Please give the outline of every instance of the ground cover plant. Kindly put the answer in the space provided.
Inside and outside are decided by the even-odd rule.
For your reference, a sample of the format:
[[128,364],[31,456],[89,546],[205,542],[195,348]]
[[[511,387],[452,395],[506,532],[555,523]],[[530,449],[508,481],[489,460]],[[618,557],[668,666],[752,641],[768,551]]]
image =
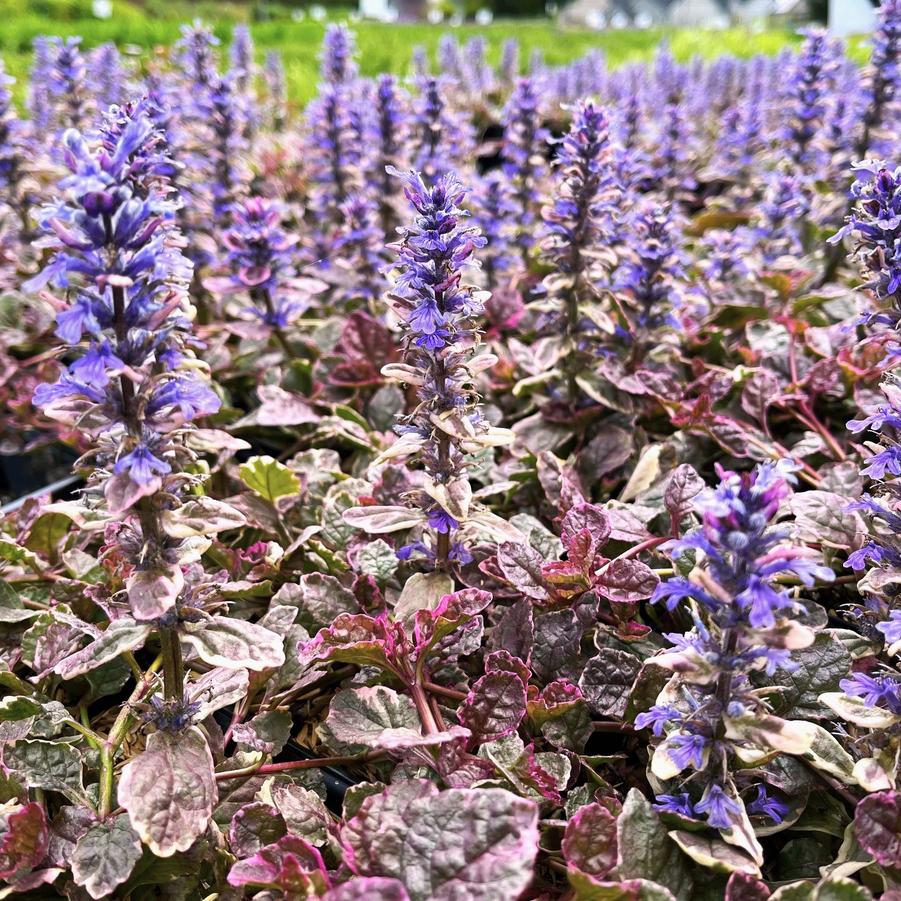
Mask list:
[[781,55],[679,62],[664,44],[650,61],[608,68],[598,53],[556,68],[508,43],[498,66],[487,62],[485,41],[442,38],[437,66],[419,52],[410,76],[362,76],[353,32],[333,25],[321,49],[318,91],[301,114],[287,103],[281,59],[258,63],[250,32],[239,27],[226,47],[201,22],[185,27],[169,53],[137,58],[68,38],[39,38],[21,112],[0,77],[0,379],[3,450],[46,460],[46,484],[71,471],[69,487],[8,500],[0,526],[0,896],[151,899],[688,899],[846,901],[901,897],[901,677],[900,396],[896,373],[901,312],[901,169],[896,164],[901,3],[886,0],[865,66],[817,28]]

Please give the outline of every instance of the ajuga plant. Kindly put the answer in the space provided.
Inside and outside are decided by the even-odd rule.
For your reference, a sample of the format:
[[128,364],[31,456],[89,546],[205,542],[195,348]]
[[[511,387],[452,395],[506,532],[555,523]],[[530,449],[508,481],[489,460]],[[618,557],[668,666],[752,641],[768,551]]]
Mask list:
[[335,267],[342,273],[337,292],[337,298],[352,307],[360,305],[372,306],[382,295],[387,285],[383,273],[386,261],[383,253],[384,233],[379,224],[377,204],[367,193],[355,192],[346,199],[341,207],[342,223],[335,244],[339,259],[335,261]]
[[379,212],[379,219],[385,236],[390,235],[398,220],[397,199],[400,194],[397,179],[392,178],[388,171],[389,167],[400,165],[405,152],[408,130],[409,96],[393,76],[385,74],[378,78],[375,95],[375,110],[370,119],[370,149],[367,155],[368,178],[366,183],[372,186]]
[[[173,221],[177,200],[168,181],[173,166],[143,104],[111,108],[93,140],[72,129],[64,133],[64,158],[70,173],[59,182],[62,198],[42,209],[40,219],[50,257],[46,268],[26,287],[64,289],[69,301],[46,295],[58,308],[56,335],[69,347],[71,361],[55,383],[39,386],[33,401],[48,415],[82,432],[91,447],[77,465],[87,476],[79,500],[60,503],[56,513],[66,521],[93,522],[102,535],[101,561],[91,598],[77,607],[85,621],[62,605],[48,612],[47,627],[63,629],[67,637],[53,652],[28,658],[43,679],[77,680],[120,656],[129,663],[119,687],[130,677],[136,682],[127,703],[101,727],[86,715],[79,720],[60,719],[59,725],[78,734],[65,743],[72,771],[80,772],[83,753],[94,753],[96,782],[91,793],[72,788],[68,813],[81,818],[79,837],[94,828],[102,845],[112,832],[130,849],[97,869],[73,863],[73,878],[95,898],[106,896],[128,878],[144,847],[161,858],[186,850],[205,832],[217,794],[208,735],[194,724],[218,706],[209,700],[231,681],[246,682],[246,671],[278,667],[284,660],[281,638],[263,627],[219,616],[225,604],[217,591],[223,576],[208,577],[199,561],[215,533],[244,523],[238,510],[204,496],[200,488],[208,473],[194,448],[202,435],[192,424],[221,405],[192,349],[192,311],[187,292],[192,266],[180,253],[182,241]],[[122,764],[129,736],[142,719],[147,735],[144,749]],[[27,742],[4,760],[34,773]],[[199,667],[200,681],[188,681],[191,666]]]
[[639,206],[631,217],[629,224],[630,239],[623,252],[626,258],[616,273],[614,289],[621,298],[632,343],[631,361],[636,362],[642,359],[652,345],[659,342],[661,328],[668,325],[673,328],[677,322],[676,315],[683,301],[686,276],[683,255],[677,243],[675,223],[670,205],[650,203]]
[[27,108],[32,124],[33,136],[39,140],[45,140],[53,116],[50,88],[50,81],[52,76],[53,56],[52,45],[48,37],[40,36],[33,41],[33,58],[28,87]]
[[774,171],[767,176],[765,190],[756,211],[753,226],[756,230],[764,262],[768,265],[790,264],[794,256],[804,252],[802,237],[805,219],[811,208],[811,189],[806,179],[786,166]]
[[118,48],[112,43],[104,43],[91,52],[88,61],[88,83],[98,108],[104,110],[115,104],[122,104],[126,99],[126,86],[127,74]]
[[[887,144],[886,126],[897,114],[901,81],[901,5],[895,0],[890,0],[879,6],[877,24],[872,39],[871,59],[865,71],[861,88],[863,111],[857,123],[850,123],[852,135],[851,162],[868,157],[872,151],[876,155],[891,152]],[[834,241],[828,251],[821,281],[825,283],[833,278],[845,255],[840,243]],[[845,209],[849,214],[853,201],[853,196],[847,200]]]
[[329,238],[341,221],[340,208],[351,192],[359,188],[361,148],[354,138],[352,112],[352,93],[348,87],[356,74],[353,40],[345,28],[335,26],[328,28],[321,58],[321,80],[319,96],[310,104],[307,115],[309,158],[308,165],[312,184],[310,209],[315,215],[316,244],[313,251],[325,266],[328,262]]
[[54,138],[67,127],[82,128],[86,126],[94,111],[87,80],[87,71],[86,62],[80,48],[81,38],[74,37],[63,40],[58,38],[51,39],[51,63],[48,75],[48,95],[53,112],[50,127]]
[[104,123],[100,146],[93,146],[76,130],[65,132],[65,159],[72,173],[60,183],[66,199],[41,211],[40,221],[53,255],[45,270],[27,285],[31,290],[45,284],[72,290],[73,298],[57,315],[57,335],[81,352],[55,384],[40,386],[33,400],[48,416],[80,426],[97,442],[83,463],[93,468],[86,497],[101,498],[111,521],[106,525],[114,548],[130,572],[124,581],[129,610],[141,634],[134,646],[140,645],[156,622],[165,653],[166,698],[179,705],[183,698],[183,672],[175,629],[176,603],[185,587],[186,547],[166,531],[165,519],[178,516],[179,498],[192,481],[185,475],[191,456],[180,433],[195,417],[218,410],[219,400],[193,364],[188,345],[191,312],[185,290],[192,268],[180,251],[180,238],[172,223],[177,200],[168,195],[170,164],[143,107],[113,108]]
[[384,456],[422,465],[427,481],[416,495],[414,508],[360,507],[344,515],[350,523],[373,533],[391,532],[423,525],[426,534],[399,550],[402,559],[421,554],[438,570],[446,571],[455,563],[465,563],[472,559],[466,544],[480,529],[491,528],[496,517],[474,504],[467,469],[474,453],[510,441],[508,431],[491,426],[483,417],[474,383],[477,374],[497,362],[493,355],[479,352],[478,320],[487,295],[462,281],[464,269],[473,264],[473,253],[486,242],[474,227],[465,225],[464,189],[453,174],[441,176],[431,186],[415,171],[405,175],[393,173],[404,179],[405,194],[415,213],[413,225],[401,227],[401,240],[396,246],[397,274],[390,305],[403,324],[403,363],[387,366],[383,373],[416,388],[417,404],[412,412],[402,417],[396,429],[399,438]]
[[539,93],[533,80],[529,78],[517,79],[503,112],[504,134],[501,152],[504,173],[510,184],[510,192],[514,206],[510,213],[515,214],[516,230],[515,242],[525,260],[533,243],[532,228],[536,218],[540,191],[547,169],[545,154],[550,133],[542,126]]
[[819,27],[805,30],[804,42],[796,63],[790,72],[785,107],[784,140],[791,162],[798,171],[806,175],[817,174],[822,163],[823,149],[821,139],[830,100],[831,82],[835,75],[837,66],[837,55],[835,47],[827,32]]
[[266,55],[263,68],[263,74],[267,90],[267,99],[272,130],[277,133],[282,131],[287,113],[287,95],[286,80],[283,61],[281,55],[276,51],[269,51]]
[[413,114],[411,119],[410,134],[412,146],[411,163],[427,179],[437,178],[448,166],[458,169],[468,162],[472,143],[472,126],[449,103],[450,83],[447,78],[428,76],[418,80],[418,92],[413,101]]
[[247,147],[247,129],[246,106],[241,101],[230,75],[218,79],[211,87],[207,122],[211,133],[208,148],[208,184],[211,192],[214,230],[221,230],[230,224],[234,203],[245,192],[247,181],[245,159]]
[[607,113],[592,102],[584,102],[575,109],[571,128],[562,141],[555,162],[556,170],[550,202],[542,209],[543,235],[540,246],[541,257],[553,268],[542,284],[544,296],[537,303],[550,334],[556,336],[557,344],[553,371],[548,374],[554,392],[560,392],[562,399],[572,407],[578,406],[584,398],[578,382],[584,369],[590,368],[598,338],[613,331],[612,322],[599,301],[615,260],[609,242],[618,190]]
[[778,719],[755,686],[754,674],[792,667],[791,651],[811,646],[815,633],[798,620],[804,611],[788,590],[776,583],[779,576],[791,575],[809,587],[818,579],[832,580],[832,571],[788,542],[790,532],[774,522],[794,480],[789,466],[763,463],[750,473],[740,474],[719,469],[720,485],[697,496],[693,506],[703,519],[701,529],[667,546],[677,563],[688,553],[697,554],[697,562],[688,576],[675,576],[659,585],[653,599],[671,611],[684,608],[691,631],[666,635],[673,647],[654,658],[656,664],[674,673],[652,708],[637,715],[636,726],[661,739],[654,748],[649,771],[659,783],[657,809],[692,819],[702,819],[760,866],[764,855],[747,815],[756,813],[778,824],[790,807],[751,764],[773,752],[802,755],[810,750],[815,736],[810,724]]
[[236,206],[233,212],[233,226],[222,235],[227,252],[226,264],[230,272],[227,282],[227,291],[248,294],[252,305],[243,309],[256,317],[268,328],[288,359],[295,355],[286,333],[296,317],[306,309],[307,304],[299,291],[296,277],[297,236],[289,234],[282,225],[283,207],[278,203],[263,197],[251,197]]
[[[862,513],[871,525],[872,536],[849,556],[845,566],[858,573],[870,569],[858,585],[868,602],[856,609],[856,615],[884,635],[889,655],[894,655],[901,647],[901,609],[897,609],[895,585],[901,560],[898,538],[901,517],[898,512],[901,469],[901,448],[897,442],[901,429],[901,398],[896,377],[890,369],[880,385],[880,395],[874,397],[862,416],[847,423],[852,435],[872,435],[866,446],[870,452],[860,473],[870,480],[870,493],[865,493],[851,506]],[[870,340],[887,353],[886,364],[897,354],[896,333],[901,314],[901,232],[898,215],[901,210],[901,172],[881,161],[859,164],[852,192],[856,204],[844,227],[833,237],[836,242],[849,235],[854,242],[853,256],[865,277],[864,287],[871,302],[862,319],[872,333]],[[862,687],[873,681],[869,675],[857,674],[842,686],[850,696],[863,698],[867,707],[891,706],[889,695],[898,688],[897,673],[875,675],[876,683],[885,683],[888,700],[879,701],[875,694],[865,694]],[[875,722],[861,724],[876,726]]]
[[[7,75],[0,61],[0,193],[3,205],[14,218],[16,223],[13,230],[24,237],[29,229],[27,189],[24,182],[27,174],[27,124],[19,118],[14,107],[10,87],[15,81]],[[2,223],[0,230],[7,231],[10,227],[8,223]]]
[[505,280],[509,280],[509,274],[516,264],[515,245],[517,241],[515,235],[517,230],[510,222],[516,222],[521,212],[513,196],[506,175],[496,171],[486,174],[472,198],[474,221],[487,241],[480,257],[486,287],[491,291],[503,286]]

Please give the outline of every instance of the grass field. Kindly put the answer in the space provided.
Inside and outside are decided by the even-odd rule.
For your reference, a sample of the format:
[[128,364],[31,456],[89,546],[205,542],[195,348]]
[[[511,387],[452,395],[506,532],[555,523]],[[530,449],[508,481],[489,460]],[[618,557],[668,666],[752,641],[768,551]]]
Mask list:
[[[685,60],[698,53],[702,56],[772,54],[799,38],[790,31],[751,32],[747,30],[706,31],[701,29],[591,32],[586,30],[561,30],[551,20],[500,21],[487,26],[464,26],[452,29],[461,42],[478,33],[488,40],[491,60],[497,61],[504,41],[511,36],[519,39],[525,64],[534,49],[540,49],[549,64],[561,65],[593,49],[603,50],[611,66],[650,56],[661,40],[667,40],[677,58]],[[180,20],[141,16],[131,7],[126,14],[103,21],[92,19],[49,22],[45,17],[22,16],[0,27],[0,49],[8,71],[19,80],[15,94],[19,100],[23,95],[23,78],[28,72],[32,40],[39,34],[82,35],[86,49],[110,40],[135,53],[168,47],[178,38]],[[271,48],[283,53],[292,103],[303,104],[314,94],[318,73],[317,55],[326,24],[319,22],[282,20],[251,25],[260,60]],[[360,49],[360,65],[364,76],[389,71],[402,75],[408,73],[414,46],[423,45],[433,54],[446,27],[425,25],[389,25],[371,22],[352,23]],[[210,22],[225,47],[228,43],[232,21]],[[866,55],[861,42],[855,42],[861,59]]]

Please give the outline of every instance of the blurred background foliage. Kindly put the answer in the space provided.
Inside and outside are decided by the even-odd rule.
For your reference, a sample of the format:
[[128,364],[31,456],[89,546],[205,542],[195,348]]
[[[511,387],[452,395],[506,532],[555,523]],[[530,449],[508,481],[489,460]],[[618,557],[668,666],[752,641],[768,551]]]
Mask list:
[[[199,18],[212,27],[225,48],[235,22],[249,22],[260,61],[269,49],[283,53],[291,103],[302,105],[315,94],[318,77],[317,53],[328,21],[353,19],[355,11],[344,0],[309,4],[278,2],[184,2],[180,0],[112,0],[110,16],[101,19],[94,15],[96,0],[0,0],[0,49],[9,73],[19,79],[15,96],[21,101],[22,82],[29,66],[33,39],[40,34],[81,35],[86,49],[111,40],[126,52],[145,59],[149,50],[162,53],[178,38],[180,24]],[[494,6],[499,18],[487,25],[464,24],[451,29],[461,42],[478,33],[489,43],[489,60],[498,62],[503,42],[512,36],[520,42],[523,65],[537,49],[549,65],[564,64],[594,48],[603,51],[611,65],[651,56],[661,40],[667,40],[675,56],[683,61],[697,54],[708,57],[728,53],[743,57],[759,53],[773,54],[800,39],[792,30],[749,31],[743,27],[713,32],[701,29],[591,30],[561,29],[553,19],[537,16],[528,4],[538,0],[480,0],[479,6]],[[414,47],[423,45],[433,58],[440,38],[450,26],[423,24],[389,24],[367,21],[351,22],[359,44],[361,69],[365,76],[387,71],[403,75],[409,73]],[[862,42],[855,42],[854,51],[862,61],[867,54]],[[313,6],[319,7],[317,19],[309,14]],[[532,16],[506,18],[525,11]]]

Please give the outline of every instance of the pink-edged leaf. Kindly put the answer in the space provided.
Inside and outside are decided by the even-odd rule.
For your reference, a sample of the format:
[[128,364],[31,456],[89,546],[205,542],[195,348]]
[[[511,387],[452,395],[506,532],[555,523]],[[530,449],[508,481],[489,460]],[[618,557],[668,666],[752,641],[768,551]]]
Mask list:
[[136,650],[142,647],[153,628],[149,624],[137,623],[130,619],[124,618],[112,622],[102,634],[84,648],[62,659],[53,667],[53,671],[64,679],[71,679],[97,668],[117,658],[123,653]]
[[767,885],[763,882],[750,874],[735,870],[730,876],[726,886],[725,901],[765,901],[770,897],[771,893]]
[[553,593],[556,598],[569,598],[584,594],[591,586],[590,575],[581,560],[546,562],[542,567],[542,577]]
[[616,818],[609,809],[597,803],[591,803],[580,808],[567,823],[562,843],[562,851],[568,866],[594,877],[604,879],[617,864],[617,843]]
[[396,879],[383,877],[354,878],[330,890],[323,896],[322,901],[410,901],[409,896],[403,883]]
[[0,811],[0,879],[9,880],[24,875],[38,865],[47,852],[49,841],[49,831],[43,807],[34,801],[27,804],[14,806],[10,811]]
[[374,666],[391,671],[397,670],[397,655],[406,645],[406,638],[401,624],[390,622],[385,614],[375,617],[364,614],[340,614],[330,627],[323,629],[311,640],[300,644],[298,651],[299,665],[306,666],[318,663],[339,662],[352,663],[362,666]]
[[272,801],[290,833],[301,837],[315,845],[326,844],[332,819],[322,799],[313,791],[295,783],[274,783],[271,788]]
[[409,780],[392,785],[380,794],[365,798],[356,815],[347,821],[339,834],[348,866],[360,876],[390,876],[403,882],[412,901],[516,901],[532,881],[534,861],[538,850],[537,805],[502,789],[491,788],[439,790],[427,780]]
[[531,676],[531,672],[528,666],[522,659],[506,650],[502,649],[488,654],[485,664],[485,673],[508,672],[518,675],[524,684],[528,686]]
[[194,726],[181,733],[155,732],[148,737],[146,749],[124,766],[119,782],[118,800],[128,813],[132,826],[151,851],[159,857],[168,857],[180,851],[187,851],[206,829],[218,796],[212,755],[203,733]]
[[92,898],[99,899],[110,896],[116,888],[128,879],[142,852],[140,838],[131,825],[127,815],[122,814],[94,825],[79,838],[71,858],[72,873],[76,885],[82,886]]
[[514,672],[499,670],[488,673],[477,680],[456,713],[460,723],[472,732],[479,741],[493,741],[515,732],[525,716],[527,695],[526,684],[520,675]]
[[415,615],[414,636],[417,654],[424,655],[436,644],[479,614],[491,603],[492,596],[489,592],[470,588],[444,595],[436,608],[432,610],[420,610]]
[[854,824],[858,842],[882,866],[901,869],[901,792],[889,790],[872,793],[858,803],[855,811]]
[[387,687],[377,686],[343,690],[336,693],[331,702],[328,715],[322,727],[324,734],[345,746],[364,749],[400,750],[421,746],[434,745],[469,737],[469,732],[457,726],[443,732],[423,736],[420,719],[412,700]]
[[254,671],[278,668],[285,662],[283,638],[275,633],[254,623],[222,616],[214,616],[209,619],[193,623],[185,623],[180,631],[181,641],[187,645],[204,661],[210,665],[233,669],[248,669]]
[[173,608],[178,597],[184,587],[184,577],[181,567],[175,563],[148,570],[140,570],[133,573],[126,581],[126,588],[130,607],[135,620],[148,621],[157,619]]
[[640,561],[633,559],[612,560],[602,572],[595,586],[601,595],[610,600],[621,603],[634,603],[652,596],[659,582],[659,578],[650,567]]
[[289,835],[263,848],[259,852],[244,860],[240,860],[232,866],[227,878],[228,884],[237,887],[248,885],[263,888],[278,889],[287,897],[315,897],[324,893],[330,885],[328,874],[320,852],[303,839]]

